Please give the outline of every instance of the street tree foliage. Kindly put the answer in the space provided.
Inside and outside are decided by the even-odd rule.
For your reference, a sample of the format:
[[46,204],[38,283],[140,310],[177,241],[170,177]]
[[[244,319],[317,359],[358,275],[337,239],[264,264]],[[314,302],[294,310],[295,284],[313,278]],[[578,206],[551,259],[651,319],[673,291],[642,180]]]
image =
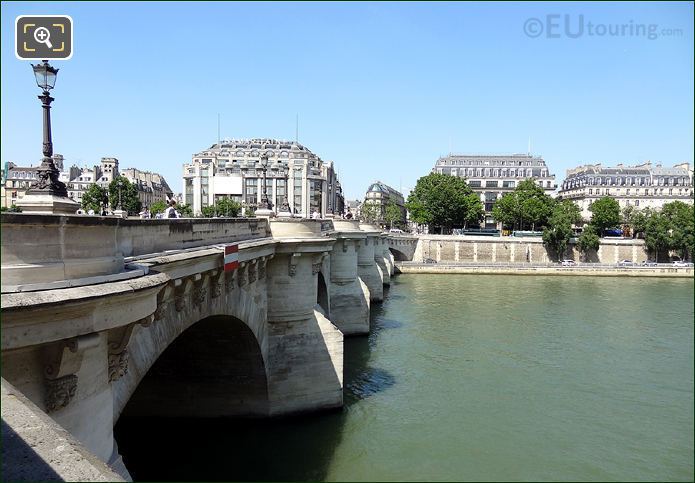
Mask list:
[[586,257],[589,252],[598,250],[600,246],[600,239],[597,232],[596,228],[590,224],[585,226],[583,232],[579,237],[577,241],[577,249]]
[[[163,201],[160,200],[155,202],[151,204],[149,208],[151,216],[153,217],[156,215],[165,211],[167,207],[167,204]],[[179,211],[180,213],[180,209],[179,207]]]
[[669,218],[661,212],[653,212],[647,220],[645,230],[645,244],[650,252],[655,253],[655,260],[659,261],[659,253],[665,253],[670,247],[671,243],[670,234],[669,236],[670,223]]
[[[117,176],[109,185],[109,202],[112,209],[116,209],[120,208],[126,211],[130,215],[135,215],[140,212],[142,205],[138,195],[137,187],[133,184],[124,176]],[[120,194],[120,207],[119,204],[119,192]]]
[[678,252],[682,259],[688,258],[688,254],[692,255],[695,251],[695,227],[694,210],[693,206],[680,201],[675,201],[664,205],[661,212],[668,221],[670,233],[669,248]]
[[385,222],[388,223],[390,228],[393,228],[394,224],[398,226],[402,223],[402,215],[401,211],[398,207],[393,201],[389,201],[385,209],[385,213],[384,218]]
[[94,182],[82,196],[81,203],[82,208],[86,211],[90,210],[94,210],[94,213],[101,214],[102,203],[104,199],[106,194],[106,190]]
[[606,197],[595,202],[591,205],[592,217],[590,224],[584,227],[584,231],[578,240],[577,248],[584,252],[599,249],[599,234],[608,229],[618,226],[621,222],[630,228],[633,238],[643,234],[648,251],[653,254],[656,261],[662,258],[671,250],[676,251],[683,260],[691,257],[695,251],[695,214],[693,206],[681,201],[676,201],[665,204],[659,212],[650,208],[638,209],[630,205],[620,210],[616,200]]
[[193,210],[191,206],[187,204],[176,205],[176,210],[178,211],[182,218],[191,218],[195,215],[193,215]]
[[380,206],[376,203],[369,200],[365,200],[360,209],[361,217],[362,221],[369,223],[376,223],[379,219],[381,214],[380,210]]
[[479,222],[483,213],[483,207],[478,195],[473,192],[464,179],[458,177],[436,173],[432,173],[418,179],[416,186],[409,196],[406,207],[410,213],[412,221],[421,224],[427,224],[432,232],[435,226],[441,227],[442,232],[447,231],[454,227],[466,227],[470,224]]
[[589,207],[589,209],[592,213],[590,224],[596,229],[599,235],[603,235],[605,230],[616,228],[620,225],[621,219],[620,207],[618,201],[611,197],[603,197],[593,202]]
[[539,186],[531,179],[526,179],[519,183],[513,192],[504,195],[496,201],[492,211],[493,217],[498,221],[502,222],[504,227],[516,230],[522,230],[526,228],[533,230],[540,227],[546,226],[555,206],[555,201]]
[[566,249],[573,234],[572,225],[581,221],[581,213],[576,204],[569,200],[565,200],[555,203],[552,213],[548,220],[547,226],[543,229],[543,240],[545,244],[553,249],[557,256],[557,261],[562,260]]
[[208,218],[217,216],[228,217],[238,217],[242,208],[240,203],[229,198],[221,198],[216,201],[214,205],[203,207],[201,210],[203,217],[208,217]]

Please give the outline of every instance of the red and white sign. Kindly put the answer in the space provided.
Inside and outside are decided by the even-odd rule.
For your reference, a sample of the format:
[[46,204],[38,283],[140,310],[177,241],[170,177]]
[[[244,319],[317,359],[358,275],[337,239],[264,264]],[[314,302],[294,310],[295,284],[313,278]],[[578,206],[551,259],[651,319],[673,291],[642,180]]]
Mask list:
[[226,272],[235,270],[239,267],[238,244],[233,244],[225,246],[224,253],[224,271]]

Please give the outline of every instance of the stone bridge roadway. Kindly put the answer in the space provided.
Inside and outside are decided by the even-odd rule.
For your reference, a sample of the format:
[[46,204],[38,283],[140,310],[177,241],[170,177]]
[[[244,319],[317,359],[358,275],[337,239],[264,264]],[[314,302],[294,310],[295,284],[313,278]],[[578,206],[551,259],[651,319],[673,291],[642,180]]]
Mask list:
[[[389,283],[395,260],[412,260],[417,240],[413,237],[384,235],[376,227],[345,220],[185,219],[173,220],[133,220],[93,217],[2,214],[2,377],[81,441],[89,450],[127,476],[113,438],[113,427],[121,414],[204,417],[250,415],[270,416],[338,407],[343,403],[343,335],[368,333],[370,303],[383,299],[383,285]],[[239,268],[228,273],[223,270],[223,245],[239,243]]]

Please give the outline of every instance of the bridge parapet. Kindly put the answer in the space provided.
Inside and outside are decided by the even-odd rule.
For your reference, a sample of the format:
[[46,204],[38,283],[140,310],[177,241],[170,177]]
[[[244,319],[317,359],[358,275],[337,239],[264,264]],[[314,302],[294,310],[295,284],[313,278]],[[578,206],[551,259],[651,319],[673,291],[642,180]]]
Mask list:
[[265,219],[189,219],[157,220],[126,219],[110,217],[26,214],[13,214],[3,213],[1,217],[2,231],[0,254],[2,261],[2,292],[42,290],[62,287],[49,284],[60,281],[84,279],[84,283],[75,282],[71,285],[85,285],[116,280],[112,278],[94,280],[94,277],[126,273],[127,268],[123,258],[173,250],[181,250],[236,241],[262,238],[270,236],[268,224]]

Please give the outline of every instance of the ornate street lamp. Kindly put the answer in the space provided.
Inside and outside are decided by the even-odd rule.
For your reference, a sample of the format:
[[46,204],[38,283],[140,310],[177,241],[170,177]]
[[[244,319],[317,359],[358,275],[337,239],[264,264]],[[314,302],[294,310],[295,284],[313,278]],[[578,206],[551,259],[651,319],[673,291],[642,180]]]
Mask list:
[[267,193],[266,179],[266,175],[268,163],[268,156],[264,153],[260,158],[260,162],[263,175],[263,185],[262,196],[260,206],[260,210],[272,210],[273,204],[268,198]]
[[285,188],[284,199],[281,205],[279,212],[284,213],[291,213],[291,209],[288,202],[289,180],[289,166],[285,166],[284,169],[285,184]]
[[116,184],[118,188],[118,209],[121,210],[123,209],[122,204],[122,190],[123,182],[122,178],[119,177]]
[[42,101],[43,113],[43,156],[41,164],[37,170],[37,182],[26,194],[45,194],[54,195],[67,198],[68,195],[66,186],[63,182],[59,181],[59,172],[52,159],[53,151],[50,114],[50,104],[55,99],[51,97],[49,91],[54,88],[57,76],[58,70],[50,65],[46,59],[40,64],[32,65],[37,84],[43,91],[42,95],[37,97]]

